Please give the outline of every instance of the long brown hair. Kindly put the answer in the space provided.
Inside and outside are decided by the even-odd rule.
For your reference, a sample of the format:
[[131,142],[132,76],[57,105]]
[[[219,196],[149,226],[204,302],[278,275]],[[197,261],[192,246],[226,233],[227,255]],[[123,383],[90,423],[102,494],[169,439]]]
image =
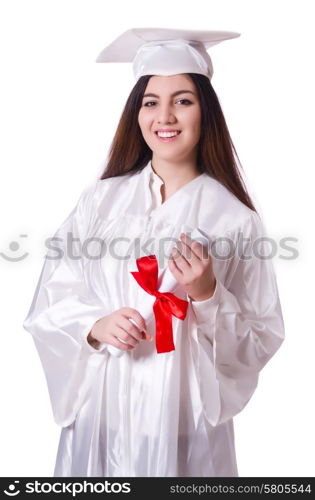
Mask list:
[[[254,205],[248,193],[240,171],[241,165],[233,143],[217,96],[208,78],[202,74],[188,73],[196,87],[200,101],[201,113],[201,135],[198,147],[197,160],[197,166],[200,172],[205,172],[223,185],[246,206],[255,211]],[[128,98],[120,119],[115,135],[111,144],[105,169],[100,178],[104,179],[142,170],[152,158],[152,152],[143,138],[138,122],[138,114],[141,106],[144,93],[151,75],[146,75],[139,78]]]

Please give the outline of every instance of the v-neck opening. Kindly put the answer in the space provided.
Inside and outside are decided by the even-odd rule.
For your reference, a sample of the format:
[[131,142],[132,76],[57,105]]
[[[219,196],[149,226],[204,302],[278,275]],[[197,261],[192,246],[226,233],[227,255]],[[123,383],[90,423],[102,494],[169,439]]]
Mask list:
[[[162,202],[161,201],[160,206],[162,206],[171,199],[178,193],[180,192],[189,186],[195,181],[204,175],[204,173],[201,173],[201,174],[189,181],[182,186],[178,189],[175,192]],[[160,188],[161,190],[161,187]]]
[[[186,190],[199,179],[205,175],[205,173],[202,173],[197,176],[186,183],[178,189],[175,192],[162,202],[162,196],[161,189],[162,185],[166,185],[165,184],[155,171],[154,171],[150,160],[148,167],[149,167],[149,172],[153,177],[153,182],[158,182],[160,183],[159,190],[159,195],[160,197],[158,206],[153,210],[156,211],[160,209],[161,209],[173,200],[174,197],[180,193],[185,193]],[[154,177],[156,177],[155,181]]]

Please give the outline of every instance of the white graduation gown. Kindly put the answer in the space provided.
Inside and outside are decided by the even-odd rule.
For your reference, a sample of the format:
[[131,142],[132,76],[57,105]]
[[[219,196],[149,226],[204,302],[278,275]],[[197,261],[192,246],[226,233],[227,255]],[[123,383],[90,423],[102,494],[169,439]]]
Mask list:
[[[85,188],[76,206],[55,234],[56,238],[48,252],[31,306],[22,326],[32,334],[46,376],[55,422],[62,427],[54,476],[238,476],[234,443],[233,417],[241,411],[250,399],[257,385],[259,372],[280,346],[284,338],[284,326],[272,260],[254,257],[255,241],[265,235],[264,225],[258,215],[243,204],[218,182],[205,173],[189,182],[162,203],[160,189],[162,182],[149,163],[142,171],[113,178],[95,181]],[[98,350],[89,345],[86,338],[96,320],[122,307],[130,307],[140,311],[143,294],[137,293],[140,287],[129,271],[137,271],[136,258],[155,253],[159,263],[159,271],[167,267],[167,258],[184,228],[186,232],[197,228],[206,234],[211,244],[214,271],[217,281],[215,292],[211,298],[200,302],[192,301],[180,285],[176,292],[177,296],[189,302],[185,321],[172,317],[175,351],[157,354],[154,341],[141,341],[137,347],[118,357],[111,355],[105,343]],[[155,319],[147,324],[149,333],[155,335]],[[239,244],[243,252],[232,251]],[[261,254],[265,244],[259,246]]]

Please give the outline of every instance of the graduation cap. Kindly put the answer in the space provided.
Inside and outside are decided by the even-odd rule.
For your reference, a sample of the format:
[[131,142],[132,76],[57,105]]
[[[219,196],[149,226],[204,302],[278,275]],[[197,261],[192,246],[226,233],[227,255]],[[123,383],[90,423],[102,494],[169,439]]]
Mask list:
[[134,75],[137,81],[142,75],[170,75],[186,73],[195,73],[205,75],[211,80],[213,73],[212,62],[207,49],[225,40],[239,37],[240,33],[224,31],[215,31],[187,30],[160,28],[135,28],[126,31],[101,51],[95,62],[132,62]]

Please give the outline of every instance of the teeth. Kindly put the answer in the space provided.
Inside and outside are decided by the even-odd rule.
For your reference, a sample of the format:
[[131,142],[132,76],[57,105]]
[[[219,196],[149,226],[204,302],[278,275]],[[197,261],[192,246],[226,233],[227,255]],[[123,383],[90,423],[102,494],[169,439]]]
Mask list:
[[173,137],[179,134],[178,130],[173,132],[157,132],[158,136],[161,137],[165,138],[169,137]]

